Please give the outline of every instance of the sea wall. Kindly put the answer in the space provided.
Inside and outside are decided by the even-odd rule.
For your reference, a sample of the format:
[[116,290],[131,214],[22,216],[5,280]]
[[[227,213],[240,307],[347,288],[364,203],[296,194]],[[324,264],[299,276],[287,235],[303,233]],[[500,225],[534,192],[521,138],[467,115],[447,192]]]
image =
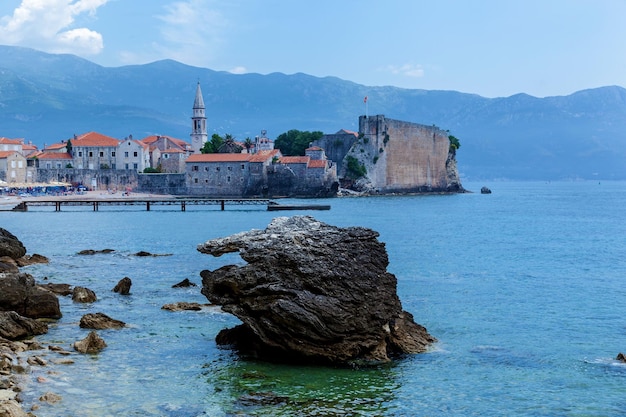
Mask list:
[[160,194],[183,195],[188,194],[188,190],[184,173],[150,173],[148,174],[139,174],[137,192]]
[[116,189],[121,190],[128,188],[134,189],[137,187],[139,174],[134,170],[106,169],[93,170],[69,168],[51,169],[40,168],[35,171],[36,175],[35,182],[49,183],[56,182],[60,182],[76,184],[81,184],[91,189],[98,190]]

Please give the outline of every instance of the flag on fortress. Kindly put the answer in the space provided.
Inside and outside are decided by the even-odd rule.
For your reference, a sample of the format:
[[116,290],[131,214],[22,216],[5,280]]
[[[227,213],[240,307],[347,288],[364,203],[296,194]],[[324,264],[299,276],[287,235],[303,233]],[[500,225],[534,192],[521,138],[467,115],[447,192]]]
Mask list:
[[369,96],[365,96],[364,99],[364,103],[367,103],[368,97]]

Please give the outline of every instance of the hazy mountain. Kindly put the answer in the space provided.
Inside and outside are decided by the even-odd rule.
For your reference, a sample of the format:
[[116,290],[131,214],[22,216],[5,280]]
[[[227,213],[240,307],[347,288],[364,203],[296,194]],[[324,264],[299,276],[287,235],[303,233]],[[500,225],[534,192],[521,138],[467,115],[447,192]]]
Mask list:
[[241,140],[258,135],[263,128],[273,138],[290,129],[317,130],[331,134],[343,128],[357,131],[358,116],[365,113],[363,98],[368,95],[368,115],[382,114],[386,117],[429,125],[435,124],[459,138],[461,146],[457,156],[461,175],[467,179],[563,179],[567,178],[604,179],[626,179],[626,89],[614,86],[580,91],[568,96],[538,98],[523,94],[494,99],[453,91],[434,91],[365,86],[332,77],[319,78],[303,74],[238,75],[189,66],[168,59],[144,65],[106,68],[72,55],[52,55],[25,48],[0,46],[0,136],[25,138],[40,146],[93,130],[122,139],[130,134],[137,139],[152,134],[164,134],[188,140],[191,126],[190,119],[196,84],[200,80],[206,105],[210,133],[231,134]]

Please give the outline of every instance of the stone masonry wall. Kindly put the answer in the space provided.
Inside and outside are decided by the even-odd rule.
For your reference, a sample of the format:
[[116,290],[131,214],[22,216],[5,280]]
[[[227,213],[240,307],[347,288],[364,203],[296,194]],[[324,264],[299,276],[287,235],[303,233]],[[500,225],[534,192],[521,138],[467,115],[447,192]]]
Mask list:
[[351,155],[355,155],[367,167],[369,179],[373,187],[381,192],[405,192],[439,190],[446,190],[448,183],[446,165],[449,149],[448,133],[436,127],[389,119],[381,115],[369,117],[361,116],[359,120],[359,131],[362,137],[357,143],[356,149],[351,149]]

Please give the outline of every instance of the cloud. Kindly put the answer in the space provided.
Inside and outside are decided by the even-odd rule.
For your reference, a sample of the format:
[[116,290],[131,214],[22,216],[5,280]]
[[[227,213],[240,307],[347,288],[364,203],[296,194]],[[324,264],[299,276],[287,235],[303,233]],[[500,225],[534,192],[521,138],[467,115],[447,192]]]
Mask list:
[[389,72],[394,75],[399,75],[416,78],[423,77],[424,75],[424,68],[420,65],[409,64],[405,64],[400,66],[390,65],[384,68],[384,71]]
[[233,74],[244,74],[248,72],[246,67],[241,66],[237,66],[228,71]]
[[16,8],[11,16],[4,16],[0,18],[0,44],[25,46],[53,53],[71,53],[79,55],[94,55],[100,53],[103,48],[103,39],[101,34],[87,28],[72,28],[76,17],[86,13],[91,16],[95,15],[97,9],[110,0],[22,0],[21,4]]
[[222,31],[228,25],[228,21],[213,5],[213,0],[189,0],[185,1],[177,1],[164,7],[165,13],[155,17],[163,23],[159,27],[162,41],[153,43],[153,47],[159,54],[191,65],[206,66],[210,63],[217,49],[223,44]]

